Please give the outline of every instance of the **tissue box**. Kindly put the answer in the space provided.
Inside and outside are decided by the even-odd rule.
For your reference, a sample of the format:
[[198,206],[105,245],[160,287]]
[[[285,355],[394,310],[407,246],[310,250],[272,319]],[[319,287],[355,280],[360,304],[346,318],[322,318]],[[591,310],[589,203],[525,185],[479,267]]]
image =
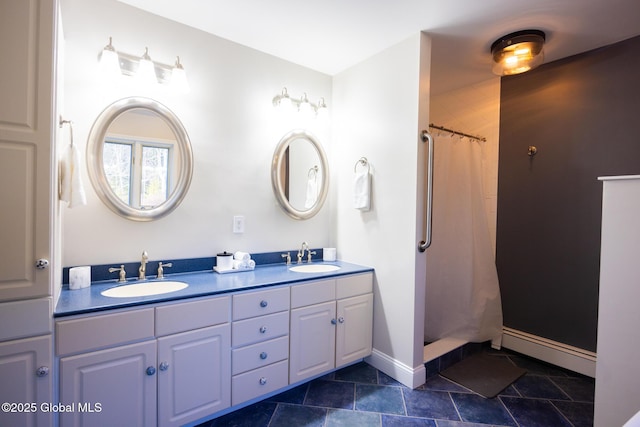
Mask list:
[[73,290],[85,288],[90,286],[91,282],[91,266],[82,266],[80,267],[74,267],[69,269],[69,289]]

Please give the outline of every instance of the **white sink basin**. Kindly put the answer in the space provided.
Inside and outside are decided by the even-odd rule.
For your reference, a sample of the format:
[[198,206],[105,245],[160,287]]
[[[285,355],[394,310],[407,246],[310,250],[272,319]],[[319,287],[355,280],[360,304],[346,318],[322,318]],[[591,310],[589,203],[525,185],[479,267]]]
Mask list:
[[305,273],[314,273],[329,272],[339,270],[340,268],[339,266],[327,264],[305,264],[303,265],[299,265],[289,268],[290,271]]
[[187,283],[176,281],[156,281],[150,282],[132,284],[113,287],[100,293],[104,296],[118,298],[135,297],[148,296],[168,293],[180,290],[189,287]]

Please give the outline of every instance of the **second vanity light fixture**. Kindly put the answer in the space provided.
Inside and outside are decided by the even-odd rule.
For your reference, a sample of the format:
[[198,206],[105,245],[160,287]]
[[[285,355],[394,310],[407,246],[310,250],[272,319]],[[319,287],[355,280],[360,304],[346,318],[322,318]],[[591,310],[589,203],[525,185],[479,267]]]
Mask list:
[[273,99],[273,105],[278,109],[285,112],[294,111],[307,116],[314,116],[320,119],[325,118],[328,114],[328,110],[324,98],[322,98],[315,104],[309,101],[306,92],[299,98],[291,98],[285,86],[280,94],[276,95]]
[[109,36],[109,44],[104,47],[100,55],[99,61],[102,74],[108,78],[114,80],[122,74],[135,77],[137,81],[144,85],[165,84],[169,85],[175,91],[181,93],[185,93],[189,92],[189,87],[184,68],[180,62],[180,58],[178,56],[173,66],[153,61],[150,56],[148,48],[146,48],[142,56],[138,56],[116,51],[112,43],[112,38]]

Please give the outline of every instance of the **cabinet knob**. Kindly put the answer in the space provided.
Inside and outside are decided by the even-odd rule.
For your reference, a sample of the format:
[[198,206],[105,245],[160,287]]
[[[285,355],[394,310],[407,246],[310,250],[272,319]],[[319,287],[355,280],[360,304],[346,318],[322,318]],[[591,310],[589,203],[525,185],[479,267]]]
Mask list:
[[343,317],[339,317],[338,320],[339,323],[344,323],[345,319]]
[[46,269],[49,265],[49,261],[46,259],[38,259],[35,264],[35,267],[38,269]]
[[260,303],[260,307],[264,308],[268,306],[268,302],[266,300],[262,300]]
[[45,366],[42,366],[36,369],[36,376],[39,377],[44,377],[48,375],[49,373],[49,367]]
[[260,355],[260,359],[264,360],[267,359],[268,355],[266,352],[261,352]]
[[169,367],[169,364],[167,362],[163,362],[159,365],[159,369],[162,371],[167,371]]
[[331,323],[332,325],[336,325],[337,323],[336,319],[331,319]]
[[265,326],[261,326],[259,330],[259,332],[263,334],[267,332],[267,327]]
[[146,368],[146,373],[148,376],[152,376],[154,375],[156,371],[155,367],[151,366],[150,366]]
[[261,377],[259,380],[260,385],[265,385],[267,383],[267,379],[265,377]]

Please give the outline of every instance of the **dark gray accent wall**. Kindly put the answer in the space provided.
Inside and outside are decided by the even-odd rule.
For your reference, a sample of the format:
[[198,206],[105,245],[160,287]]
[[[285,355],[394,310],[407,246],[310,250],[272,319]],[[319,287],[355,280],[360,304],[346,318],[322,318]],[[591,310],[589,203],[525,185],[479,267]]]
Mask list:
[[[640,174],[640,36],[619,43],[549,64],[525,74],[501,78],[499,168],[496,260],[501,288],[505,326],[592,351],[596,349],[602,185],[596,177],[608,175]],[[537,147],[537,154],[531,158],[527,153],[529,145]]]

